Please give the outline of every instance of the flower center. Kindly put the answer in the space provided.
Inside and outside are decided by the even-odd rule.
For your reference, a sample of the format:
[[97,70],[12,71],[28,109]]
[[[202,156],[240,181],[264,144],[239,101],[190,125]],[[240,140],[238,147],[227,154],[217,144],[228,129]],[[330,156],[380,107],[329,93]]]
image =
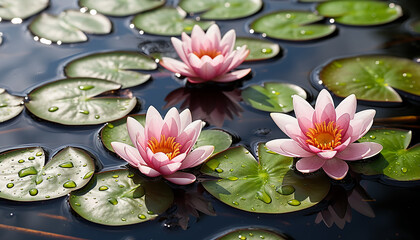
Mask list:
[[309,139],[306,140],[307,143],[316,147],[322,150],[332,150],[341,144],[341,135],[342,129],[339,128],[334,121],[329,121],[327,125],[325,121],[321,123],[315,123],[315,128],[310,128],[306,134]]
[[151,150],[154,153],[161,152],[166,154],[170,160],[180,154],[180,152],[181,144],[175,142],[175,137],[170,137],[166,138],[163,134],[158,142],[153,136],[152,139],[148,141],[148,146]]
[[206,50],[201,48],[199,52],[193,52],[197,57],[201,58],[205,55],[206,55],[212,58],[213,59],[219,55],[221,55],[221,52],[216,49],[210,49]]

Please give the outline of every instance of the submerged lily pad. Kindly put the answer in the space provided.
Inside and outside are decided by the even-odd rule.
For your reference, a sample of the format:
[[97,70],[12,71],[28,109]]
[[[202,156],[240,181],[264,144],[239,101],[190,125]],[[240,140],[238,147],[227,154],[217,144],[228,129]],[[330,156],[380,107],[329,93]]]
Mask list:
[[141,13],[135,16],[133,20],[133,23],[135,27],[147,33],[166,36],[170,36],[181,35],[182,32],[190,33],[192,30],[194,25],[198,25],[204,30],[214,23],[211,21],[198,21],[191,19],[186,19],[186,12],[179,8],[162,7],[155,10],[144,13]]
[[279,45],[275,43],[270,41],[253,38],[238,37],[236,40],[235,44],[235,48],[240,47],[244,45],[247,45],[247,49],[249,49],[250,53],[245,60],[246,61],[252,61],[263,60],[273,58],[277,56],[280,52],[280,50],[281,50]]
[[162,181],[149,180],[129,170],[114,170],[95,174],[93,179],[82,189],[76,192],[72,192],[69,199],[70,205],[74,211],[87,220],[95,223],[114,226],[123,225],[128,225],[148,221],[153,219],[170,207],[174,198],[171,188]]
[[[127,131],[126,122],[127,117],[111,122],[106,125],[101,129],[100,134],[101,139],[104,146],[109,150],[114,152],[110,142],[121,142],[129,145],[134,146],[131,141]],[[214,154],[221,151],[225,150],[231,146],[232,142],[232,137],[227,133],[220,130],[203,130],[200,135],[196,142],[195,147],[203,146],[208,145],[212,145],[215,147]],[[145,114],[139,114],[135,115],[129,115],[139,121],[144,127],[145,121]]]
[[369,56],[359,56],[334,60],[321,68],[319,75],[319,80],[331,91],[336,95],[341,97],[345,97],[354,93],[359,100],[391,102],[402,102],[400,95],[393,89],[404,91],[400,93],[413,98],[420,96],[420,65],[408,59],[389,56],[378,56],[373,55]]
[[47,8],[49,4],[49,0],[0,0],[0,20],[12,20],[15,18],[21,19],[25,19],[40,12],[46,8]]
[[214,156],[202,166],[201,170],[203,173],[221,179],[217,180],[203,182],[203,185],[208,192],[218,199],[228,205],[245,211],[263,213],[282,213],[298,211],[313,206],[322,200],[328,193],[330,186],[330,182],[326,176],[321,174],[316,174],[309,176],[303,176],[294,172],[291,168],[293,165],[293,158],[287,157],[273,153],[265,148],[265,144],[259,144],[258,148],[259,162],[243,147],[237,147],[231,148]]
[[267,82],[262,85],[264,86],[256,85],[252,85],[244,89],[241,93],[243,100],[249,104],[254,108],[259,110],[271,112],[289,112],[293,110],[293,102],[292,95],[298,95],[305,99],[308,97],[304,89],[296,85],[287,83]]
[[0,89],[0,123],[11,119],[20,114],[24,108],[23,103],[23,97],[14,96],[7,93],[5,89],[1,88]]
[[256,32],[263,33],[270,37],[283,40],[300,41],[319,39],[320,38],[325,37],[331,34],[335,31],[336,25],[314,24],[324,18],[311,12],[297,11],[278,11],[260,17],[251,23],[250,27]]
[[204,12],[199,16],[204,19],[219,20],[224,20],[241,18],[250,16],[258,12],[262,7],[264,3],[260,0],[181,0],[179,6],[186,11],[190,13],[199,13]]
[[[137,102],[135,97],[121,97],[109,92],[120,89],[121,85],[110,81],[91,78],[73,78],[71,79],[64,79],[49,83],[35,89],[28,94],[30,101],[24,104],[29,111],[38,117],[49,121],[67,125],[90,125],[104,123],[118,119],[128,114],[135,106]],[[105,95],[106,92],[110,95]]]
[[100,14],[93,15],[88,13],[83,13],[76,10],[68,10],[61,13],[57,16],[50,15],[44,13],[35,18],[29,26],[30,31],[37,36],[58,43],[71,43],[88,41],[85,33],[92,34],[107,34],[111,32],[112,24],[108,18]]
[[131,15],[142,12],[150,10],[161,6],[165,4],[165,0],[123,0],[125,1],[117,0],[103,0],[99,1],[95,0],[80,0],[79,5],[83,7],[87,7],[89,9],[94,9],[103,14],[120,17],[125,16]]
[[222,236],[217,238],[217,240],[242,240],[240,239],[247,240],[283,240],[287,239],[277,233],[267,229],[257,228],[248,228],[246,229],[240,229],[233,231],[230,232]]
[[349,25],[362,26],[369,26],[383,24],[391,22],[398,18],[402,16],[403,13],[401,8],[399,5],[392,3],[376,1],[330,1],[323,3],[319,4],[316,9],[320,15],[334,18],[336,22]]
[[0,154],[0,167],[1,171],[0,186],[0,197],[3,198],[16,201],[36,201],[52,199],[67,195],[70,192],[78,189],[87,184],[93,174],[95,169],[95,165],[93,160],[87,152],[81,149],[72,147],[67,147],[59,152],[49,161],[45,165],[45,154],[42,148],[36,147],[20,149],[13,150]]
[[352,162],[351,166],[352,170],[367,175],[377,175],[381,174],[398,181],[415,181],[420,180],[420,145],[418,144],[408,149],[407,149],[410,143],[412,135],[411,131],[395,129],[374,129],[369,131],[366,135],[359,140],[359,142],[375,142],[382,145],[383,149],[378,156],[366,161],[358,161]]
[[144,74],[131,70],[153,70],[157,68],[157,65],[155,61],[146,55],[134,52],[122,51],[116,51],[114,52],[98,53],[90,55],[74,60],[65,66],[65,72],[66,76],[71,77],[89,77],[109,80],[121,84],[123,88],[133,87],[141,84],[150,79],[150,74]]

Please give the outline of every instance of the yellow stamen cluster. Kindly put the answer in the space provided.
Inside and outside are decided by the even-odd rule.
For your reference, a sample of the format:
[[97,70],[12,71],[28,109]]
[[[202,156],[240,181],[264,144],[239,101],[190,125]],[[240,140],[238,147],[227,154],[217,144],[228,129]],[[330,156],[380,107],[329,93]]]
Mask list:
[[327,125],[325,121],[321,123],[315,123],[315,128],[310,128],[306,134],[309,139],[306,140],[307,143],[316,147],[322,150],[332,150],[337,146],[341,145],[341,135],[342,129],[339,128],[334,121],[329,121]]
[[152,139],[148,141],[148,146],[151,150],[154,153],[161,152],[166,154],[170,160],[180,154],[180,152],[181,144],[175,142],[175,137],[169,137],[167,138],[163,135],[162,134],[159,142],[156,138],[152,137]]
[[197,57],[201,58],[205,55],[206,55],[213,59],[219,55],[221,55],[221,52],[216,49],[211,49],[207,50],[202,49],[201,48],[199,52],[193,52]]

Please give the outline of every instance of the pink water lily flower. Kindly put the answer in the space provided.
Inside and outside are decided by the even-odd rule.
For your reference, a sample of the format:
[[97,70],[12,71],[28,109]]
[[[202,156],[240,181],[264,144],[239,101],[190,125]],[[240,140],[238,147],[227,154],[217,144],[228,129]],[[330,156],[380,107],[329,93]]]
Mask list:
[[303,173],[310,173],[322,168],[331,178],[339,180],[345,177],[348,171],[348,165],[344,160],[350,161],[363,159],[371,157],[379,153],[382,149],[381,145],[373,142],[353,143],[363,136],[369,130],[373,123],[373,118],[375,114],[375,110],[370,109],[355,113],[356,109],[356,98],[354,94],[347,97],[335,108],[331,97],[327,90],[322,90],[319,95],[316,102],[315,109],[304,99],[296,95],[293,96],[293,102],[296,119],[286,114],[276,113],[271,113],[271,117],[280,129],[292,139],[278,139],[267,142],[266,147],[275,152],[285,156],[302,158],[296,164],[296,169]]
[[188,81],[192,83],[201,83],[209,81],[218,82],[230,82],[241,78],[245,76],[250,72],[251,68],[229,72],[240,65],[248,55],[249,51],[245,45],[234,51],[236,36],[234,29],[229,31],[221,39],[221,34],[218,26],[214,24],[205,32],[197,25],[194,26],[190,38],[184,31],[182,34],[182,40],[173,37],[171,40],[175,49],[182,61],[182,62],[171,58],[163,57],[160,64],[168,70],[182,75],[188,78]]
[[171,108],[163,119],[157,110],[152,106],[147,110],[145,127],[132,117],[127,118],[127,127],[129,136],[132,142],[135,147],[119,142],[112,142],[111,144],[116,153],[131,165],[139,169],[140,172],[150,177],[156,177],[161,175],[166,179],[176,184],[183,185],[189,184],[195,181],[196,177],[192,174],[179,171],[180,170],[197,166],[205,161],[214,152],[214,146],[203,146],[192,149],[198,138],[201,132],[202,124],[201,120],[192,121],[191,112],[187,109],[180,113],[175,108]]

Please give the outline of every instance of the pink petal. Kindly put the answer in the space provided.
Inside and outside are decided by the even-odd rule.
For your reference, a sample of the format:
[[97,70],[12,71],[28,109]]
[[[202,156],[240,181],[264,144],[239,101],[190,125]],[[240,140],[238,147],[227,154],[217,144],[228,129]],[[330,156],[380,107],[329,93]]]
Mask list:
[[349,145],[346,149],[338,153],[336,157],[340,159],[347,160],[358,160],[368,158],[373,156],[377,154],[381,151],[383,147],[380,144],[371,142],[366,142],[362,143],[353,143]]
[[187,56],[183,48],[183,41],[180,40],[176,38],[172,37],[171,40],[172,43],[178,55],[184,63],[188,66],[190,66],[189,65],[188,61]]
[[[331,116],[333,113],[335,118],[330,120],[336,121],[335,114],[334,104],[331,96],[327,90],[323,89],[319,94],[316,101],[315,108],[315,112],[313,118],[313,122],[320,123],[321,123],[326,120],[321,118],[325,117]],[[330,105],[332,106],[328,107],[328,112],[324,112],[329,104]],[[334,113],[330,112],[333,111]]]
[[[335,151],[339,152],[344,150],[351,142],[351,138],[348,138],[338,146],[334,148],[334,152]],[[343,138],[342,140],[344,140]]]
[[294,125],[298,128],[298,124],[297,119],[289,115],[281,113],[271,113],[270,115],[273,120],[280,129],[285,133],[286,133],[285,125]]
[[294,140],[290,139],[275,139],[277,140],[272,140],[266,143],[266,147],[272,151],[273,151],[279,154],[290,157],[309,157],[314,155],[314,153],[309,152],[305,150],[297,143]]
[[163,124],[163,120],[159,112],[152,106],[150,106],[147,111],[146,115],[146,119],[145,128],[146,132],[145,138],[150,140],[153,136],[156,140],[160,141],[160,137],[161,131]]
[[332,178],[334,179],[339,180],[343,179],[346,175],[348,171],[348,166],[346,162],[340,159],[334,158],[333,159],[327,160],[326,161],[324,165],[322,167],[326,174]]
[[142,157],[137,149],[133,147],[129,146],[128,146],[124,148],[127,156],[131,159],[136,161],[138,166],[138,164],[147,165],[143,158]]
[[144,134],[144,127],[135,119],[131,117],[128,117],[127,120],[127,128],[130,139],[134,146],[136,146],[138,141],[136,140],[139,138],[143,140],[143,142],[145,137]]
[[196,178],[193,174],[182,172],[177,172],[170,175],[164,176],[163,177],[169,181],[175,184],[181,185],[185,185],[193,183],[196,179]]
[[351,120],[352,118],[353,120],[357,105],[356,95],[352,94],[347,97],[337,106],[336,110],[337,118],[339,118],[344,114],[349,114]]
[[136,152],[137,150],[131,146],[128,145],[120,142],[111,142],[111,145],[114,150],[116,154],[129,163],[130,165],[135,166],[135,167],[139,165],[139,160],[138,162],[136,158],[131,158],[131,157],[127,155],[126,148],[133,148]]
[[350,123],[350,115],[348,113],[344,113],[339,117],[338,118],[336,122],[336,126],[342,129],[341,135],[344,136],[346,133]]
[[219,44],[221,40],[221,35],[220,30],[217,24],[214,24],[210,26],[206,33],[207,38],[210,40],[210,47],[213,49],[218,49],[220,48]]
[[147,166],[141,165],[139,165],[138,168],[140,171],[142,173],[147,176],[152,177],[156,177],[162,174],[160,173],[154,169]]
[[225,74],[212,80],[212,81],[217,82],[229,82],[237,80],[242,78],[249,74],[251,71],[251,69],[249,68],[247,69],[245,69],[232,72]]
[[180,120],[180,116],[177,109],[173,107],[173,108],[170,109],[165,116],[164,120],[163,120],[168,127],[168,131],[164,133],[162,130],[162,135],[164,135],[167,137],[177,137],[179,133],[180,129],[180,124],[181,126]]
[[319,169],[325,164],[326,160],[322,159],[317,156],[312,156],[310,157],[306,157],[299,160],[298,161],[296,164],[296,169],[301,172],[304,173],[308,173],[313,172]]
[[228,69],[233,69],[237,67],[242,63],[243,63],[246,58],[249,54],[250,51],[246,48],[246,44],[239,49],[234,51],[234,58],[233,58],[231,63]]
[[176,140],[176,141],[182,145],[181,150],[181,152],[184,152],[188,153],[193,146],[197,140],[197,139],[201,132],[202,125],[202,121],[200,120],[196,120],[186,127],[183,133],[180,134]]
[[[298,120],[301,118],[307,119],[308,121],[312,119],[314,111],[314,110],[310,104],[304,99],[298,95],[293,95],[293,104],[295,115]],[[307,132],[307,129],[305,130],[302,129],[303,132]]]
[[214,150],[214,146],[203,146],[199,147],[190,152],[182,163],[180,169],[184,169],[194,167],[199,165],[205,161],[213,152]]
[[191,67],[186,64],[175,59],[170,58],[166,57],[162,57],[162,59],[160,62],[161,65],[165,68],[172,72],[181,74],[182,75],[188,77],[194,77],[197,75],[196,74]]
[[316,123],[321,123],[325,122],[327,124],[330,122],[334,121],[334,122],[336,121],[336,117],[335,110],[333,104],[328,104],[322,109],[315,109],[315,112],[313,116],[313,122]]
[[367,110],[366,110],[356,113],[353,120],[350,121],[350,125],[353,129],[351,137],[353,142],[357,140],[361,137],[367,133],[367,132],[371,127],[373,123],[373,119],[376,112],[375,110],[371,109]]
[[168,175],[172,174],[177,171],[178,171],[182,163],[178,162],[173,162],[175,163],[171,163],[161,166],[158,171],[162,173],[162,175]]
[[174,158],[169,161],[173,162],[183,162],[187,155],[186,153],[182,153],[178,155]]
[[192,122],[192,118],[190,110],[188,108],[186,109],[180,113],[180,131],[182,131]]
[[151,161],[153,165],[151,167],[155,168],[153,169],[158,169],[162,166],[168,164],[170,161],[168,157],[165,153],[160,152],[156,152],[158,153],[153,154],[151,158]]
[[231,52],[232,52],[234,47],[236,38],[236,34],[234,30],[230,30],[224,35],[220,43],[220,48],[223,49],[222,55],[226,55]]
[[328,150],[324,150],[322,151],[317,153],[317,154],[319,157],[327,160],[333,158],[337,153],[337,151]]
[[199,25],[194,25],[191,35],[191,43],[192,51],[195,52],[200,52],[201,47],[201,43],[206,37],[205,33]]
[[201,64],[200,68],[194,70],[198,75],[200,78],[204,79],[209,80],[213,79],[216,75],[217,72],[212,64],[212,58],[207,55],[204,55],[201,59]]

